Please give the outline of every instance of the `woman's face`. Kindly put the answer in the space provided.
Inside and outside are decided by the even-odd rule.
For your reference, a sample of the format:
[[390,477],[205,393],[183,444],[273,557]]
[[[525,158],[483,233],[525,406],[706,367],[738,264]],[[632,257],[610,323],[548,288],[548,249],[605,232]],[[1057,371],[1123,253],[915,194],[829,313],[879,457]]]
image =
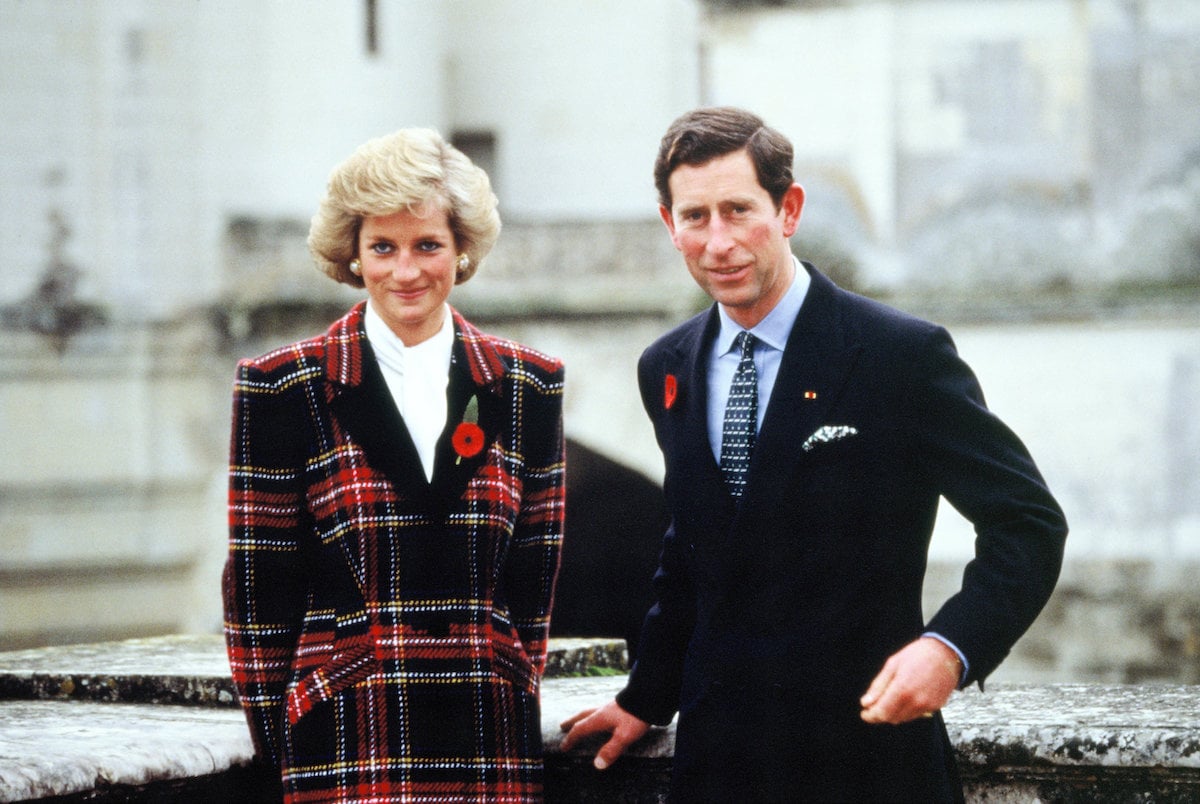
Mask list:
[[438,332],[443,323],[446,301],[455,282],[457,253],[455,240],[445,209],[436,205],[428,205],[415,214],[407,210],[384,216],[367,216],[363,220],[359,236],[358,251],[362,276],[372,307],[406,346],[412,346],[428,339]]

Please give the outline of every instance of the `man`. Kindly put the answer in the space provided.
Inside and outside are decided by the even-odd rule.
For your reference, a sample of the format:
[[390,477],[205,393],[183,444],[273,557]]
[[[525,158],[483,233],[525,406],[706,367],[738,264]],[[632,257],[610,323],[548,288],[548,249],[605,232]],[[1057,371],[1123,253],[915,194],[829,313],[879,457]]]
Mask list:
[[[653,724],[666,724],[679,711],[672,790],[675,800],[961,800],[962,792],[940,710],[954,689],[985,680],[1039,613],[1057,580],[1066,532],[1065,519],[1020,440],[986,408],[980,388],[943,329],[838,288],[810,265],[794,260],[788,243],[800,220],[805,192],[792,178],[792,144],[753,115],[735,108],[697,109],[674,122],[663,139],[654,170],[662,217],[693,278],[717,303],[650,345],[637,365],[641,395],[666,463],[664,489],[671,518],[654,581],[657,602],[647,615],[635,665],[625,689],[601,709],[585,711],[564,723],[566,750],[588,735],[612,732],[594,761],[603,770]],[[973,522],[979,538],[961,588],[927,623],[922,618],[921,593],[930,536],[941,495]]]

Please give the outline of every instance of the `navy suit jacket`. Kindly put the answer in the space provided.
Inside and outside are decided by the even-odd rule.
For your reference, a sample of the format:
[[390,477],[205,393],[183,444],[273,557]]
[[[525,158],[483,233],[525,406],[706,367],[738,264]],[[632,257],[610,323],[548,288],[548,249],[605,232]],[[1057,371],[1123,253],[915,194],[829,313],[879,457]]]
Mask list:
[[[658,601],[646,618],[635,667],[618,701],[628,711],[650,722],[667,723],[678,710],[674,793],[680,800],[765,799],[956,799],[962,794],[941,716],[896,727],[864,724],[857,702],[888,656],[928,629],[942,634],[962,650],[969,662],[968,684],[991,673],[1042,609],[1058,577],[1066,532],[1065,519],[1020,439],[987,409],[979,385],[944,329],[841,289],[806,263],[812,282],[788,342],[754,452],[746,493],[737,504],[725,489],[706,434],[707,354],[719,326],[715,306],[669,332],[646,350],[638,364],[640,392],[666,463],[664,489],[671,519],[654,582]],[[921,596],[930,535],[942,496],[976,526],[976,555],[964,572],[962,589],[926,621]]]

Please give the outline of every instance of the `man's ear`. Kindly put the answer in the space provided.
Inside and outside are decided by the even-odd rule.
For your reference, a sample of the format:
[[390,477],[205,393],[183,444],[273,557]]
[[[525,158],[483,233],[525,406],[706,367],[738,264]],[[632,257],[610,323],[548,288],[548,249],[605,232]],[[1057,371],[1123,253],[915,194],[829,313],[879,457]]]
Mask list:
[[678,243],[676,240],[675,225],[671,211],[665,206],[660,203],[659,208],[660,217],[668,230],[672,241],[678,250]]
[[781,205],[781,210],[784,214],[783,231],[785,237],[791,237],[798,227],[805,199],[805,194],[802,186],[794,182],[785,193]]

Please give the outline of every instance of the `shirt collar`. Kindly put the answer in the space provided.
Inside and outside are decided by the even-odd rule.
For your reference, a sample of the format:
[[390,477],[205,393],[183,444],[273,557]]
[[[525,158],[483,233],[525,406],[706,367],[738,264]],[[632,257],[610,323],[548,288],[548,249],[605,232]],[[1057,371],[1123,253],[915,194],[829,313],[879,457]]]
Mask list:
[[[772,310],[754,327],[749,330],[759,341],[779,351],[783,351],[804,301],[811,279],[800,261],[793,254],[792,258],[795,268],[793,280],[784,295]],[[737,335],[744,329],[730,317],[723,307],[717,305],[721,324],[717,342],[720,346],[720,355],[733,350],[733,343]]]
[[436,375],[445,372],[448,368],[453,347],[454,329],[453,318],[449,309],[445,310],[443,323],[439,331],[429,339],[408,348],[382,319],[368,301],[364,316],[364,322],[367,338],[380,362],[403,376],[407,365],[410,375],[428,373]]

